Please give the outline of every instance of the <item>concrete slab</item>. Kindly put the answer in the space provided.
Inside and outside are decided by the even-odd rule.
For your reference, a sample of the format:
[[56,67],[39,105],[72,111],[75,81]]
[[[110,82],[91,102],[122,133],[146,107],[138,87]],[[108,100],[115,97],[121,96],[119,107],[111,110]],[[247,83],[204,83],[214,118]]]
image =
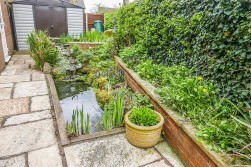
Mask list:
[[20,154],[26,152],[28,152],[43,148],[48,147],[57,143],[55,135],[55,130],[53,124],[53,120],[51,119],[46,119],[48,120],[44,120],[36,122],[31,123],[23,124],[16,126],[7,127],[0,129],[0,157],[5,157],[7,156]]
[[32,73],[32,81],[45,81],[45,76],[43,72],[35,70],[33,70]]
[[13,55],[11,60],[13,61],[16,60],[30,60],[31,58],[31,56],[29,55]]
[[63,167],[61,158],[58,147],[57,145],[53,145],[53,146],[46,148],[34,151],[28,153],[28,161],[29,167]]
[[0,96],[0,100],[6,99],[10,99],[11,97],[12,88],[0,88],[0,93],[1,91]]
[[33,70],[29,69],[16,69],[15,75],[20,75],[27,74],[31,74],[31,71]]
[[27,113],[29,112],[29,98],[16,98],[18,99],[1,100],[0,103],[0,117],[16,114]]
[[162,161],[159,161],[149,164],[143,167],[172,167],[168,165],[167,165],[164,160],[160,160]]
[[33,96],[46,95],[48,94],[48,90],[47,86],[46,81],[33,81],[31,82],[25,82],[17,83],[15,86],[14,90],[14,94],[13,96],[14,98],[21,97]]
[[25,155],[19,155],[21,156],[13,157],[8,159],[0,160],[0,166],[3,167],[26,167],[25,160]]
[[13,64],[14,65],[21,65],[25,63],[25,60],[15,60]]
[[177,155],[173,152],[171,148],[168,144],[169,143],[164,142],[160,143],[154,147],[170,162],[174,167],[184,167],[184,166]]
[[52,116],[50,110],[45,110],[45,111],[30,113],[29,114],[25,114],[14,116],[11,117],[6,120],[4,126],[15,125],[23,123],[31,122],[44,119],[52,118]]
[[32,113],[34,111],[46,110],[51,109],[50,99],[48,95],[44,96],[38,96],[32,97],[31,102],[32,100],[31,105],[31,109]]
[[4,76],[0,76],[0,83],[10,83],[19,82],[30,81],[30,74],[25,74],[23,75],[18,75]]
[[0,84],[0,88],[9,88],[13,87],[13,83],[8,83],[4,84]]
[[14,61],[10,61],[9,60],[8,65],[13,65]]
[[1,76],[10,75],[15,75],[16,69],[10,69],[8,70],[4,70],[1,74]]
[[96,167],[104,166],[107,167],[125,167],[123,166],[132,167],[136,167],[144,165],[161,159],[160,155],[152,148],[150,149],[140,149],[133,146],[128,142],[124,134],[117,135],[111,136],[104,138],[100,138],[95,140],[82,143],[72,146],[64,148],[67,161],[68,167],[91,167],[89,166]]
[[9,65],[5,68],[8,69],[28,69],[29,68],[29,64],[16,65],[12,64],[14,65]]

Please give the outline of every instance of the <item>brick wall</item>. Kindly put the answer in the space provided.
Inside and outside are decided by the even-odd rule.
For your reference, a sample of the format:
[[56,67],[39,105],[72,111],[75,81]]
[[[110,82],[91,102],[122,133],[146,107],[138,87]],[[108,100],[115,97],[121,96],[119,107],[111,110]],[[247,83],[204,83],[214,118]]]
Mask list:
[[[2,9],[3,18],[5,25],[5,32],[6,36],[7,44],[9,51],[9,55],[12,55],[14,50],[13,45],[13,41],[10,22],[8,11],[7,5],[5,4],[5,0],[0,0],[1,5]],[[4,69],[5,65],[4,54],[3,55],[2,42],[0,37],[0,72]]]
[[164,125],[163,129],[165,136],[172,147],[176,150],[178,154],[185,164],[189,167],[215,167],[219,166],[220,167],[225,166],[225,164],[223,164],[217,160],[216,161],[215,157],[210,154],[205,148],[201,148],[198,142],[194,141],[184,129],[168,114],[168,110],[164,107],[163,107],[161,103],[149,94],[146,87],[145,88],[144,84],[140,84],[140,80],[134,78],[136,77],[130,72],[129,71],[117,58],[117,63],[119,67],[119,68],[123,69],[127,83],[128,86],[132,88],[135,92],[139,92],[148,96],[156,111],[157,111],[163,115],[164,119]]

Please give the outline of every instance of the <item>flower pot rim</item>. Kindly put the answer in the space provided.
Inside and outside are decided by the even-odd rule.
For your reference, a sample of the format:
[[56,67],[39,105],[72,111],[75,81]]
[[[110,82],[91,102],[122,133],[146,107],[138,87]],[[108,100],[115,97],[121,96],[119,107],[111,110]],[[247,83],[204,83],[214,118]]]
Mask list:
[[125,123],[130,126],[137,129],[144,130],[152,130],[157,129],[163,126],[164,122],[164,119],[162,115],[158,112],[154,110],[153,110],[160,118],[160,122],[157,124],[153,126],[140,126],[135,124],[130,121],[128,117],[129,115],[132,111],[131,109],[130,111],[126,113],[125,118]]

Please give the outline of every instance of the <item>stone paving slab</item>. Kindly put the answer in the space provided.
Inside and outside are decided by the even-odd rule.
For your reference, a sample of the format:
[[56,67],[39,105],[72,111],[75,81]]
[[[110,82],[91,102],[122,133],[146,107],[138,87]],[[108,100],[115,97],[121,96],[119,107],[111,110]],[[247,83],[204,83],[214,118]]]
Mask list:
[[25,60],[15,60],[13,64],[14,65],[20,65],[25,64]]
[[11,97],[12,88],[0,88],[0,100],[6,99],[10,99]]
[[11,59],[12,61],[17,60],[30,60],[31,58],[31,56],[29,55],[13,55]]
[[136,167],[144,165],[161,159],[161,157],[153,148],[147,149],[140,149],[135,147],[128,143],[127,138],[126,140],[125,134],[121,134],[117,135],[111,136],[105,138],[101,138],[91,141],[64,148],[67,161],[68,167],[102,167],[100,166],[107,167]]
[[29,64],[23,64],[21,65],[10,65],[6,66],[6,68],[7,70],[12,69],[28,69],[29,68]]
[[40,120],[45,119],[52,118],[52,116],[50,110],[44,110],[46,111],[37,112],[33,113],[25,114],[14,116],[13,116],[9,118],[5,121],[4,126],[15,125],[23,123],[31,122]]
[[31,102],[32,100],[31,105],[31,112],[35,111],[46,110],[51,109],[50,100],[49,96],[47,95],[45,96],[38,96],[32,97]]
[[31,69],[16,69],[15,75],[20,75],[27,74],[31,74]]
[[1,76],[10,75],[15,75],[16,71],[16,69],[11,69],[7,70],[4,70],[1,74]]
[[1,100],[0,103],[0,117],[16,114],[26,113],[29,112],[29,98],[17,98],[19,99],[15,99]]
[[55,135],[55,132],[52,119],[46,119],[48,120],[44,120],[36,122],[7,127],[0,129],[0,157],[5,157],[5,156],[21,154],[21,153],[28,152],[47,147],[54,145],[57,143]]
[[34,151],[28,153],[28,161],[29,167],[63,167],[61,158],[59,152],[58,146],[57,145],[53,145],[53,146],[46,148]]
[[45,80],[45,76],[43,72],[35,70],[33,70],[32,73],[32,81],[44,81]]
[[21,155],[19,156],[7,159],[1,160],[0,161],[0,167],[26,167],[25,160],[25,155]]
[[170,162],[174,167],[184,167],[184,166],[178,157],[172,150],[170,146],[165,142],[161,142],[163,143],[160,143],[154,147]]
[[145,167],[172,167],[168,165],[163,161],[165,160],[160,160],[162,161],[158,161],[144,166]]
[[14,93],[13,97],[15,98],[20,97],[37,96],[42,95],[46,95],[48,94],[48,90],[47,86],[46,81],[33,81],[31,82],[25,82],[17,83],[15,86]]
[[19,82],[30,81],[30,74],[25,74],[21,75],[16,75],[0,76],[0,83],[6,83]]
[[0,84],[0,88],[9,88],[13,87],[13,83],[8,83],[4,84]]

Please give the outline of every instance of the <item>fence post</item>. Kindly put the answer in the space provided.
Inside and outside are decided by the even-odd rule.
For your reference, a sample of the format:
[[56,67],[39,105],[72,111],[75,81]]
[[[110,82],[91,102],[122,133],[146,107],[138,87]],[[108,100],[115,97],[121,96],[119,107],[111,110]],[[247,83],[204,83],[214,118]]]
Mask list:
[[86,32],[90,31],[88,29],[88,13],[86,13]]

